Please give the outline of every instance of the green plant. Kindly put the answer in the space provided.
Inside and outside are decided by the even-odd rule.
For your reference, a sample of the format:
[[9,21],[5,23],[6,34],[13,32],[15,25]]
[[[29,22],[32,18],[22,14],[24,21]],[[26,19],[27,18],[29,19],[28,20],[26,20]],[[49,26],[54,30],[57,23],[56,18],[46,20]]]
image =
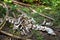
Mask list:
[[23,2],[33,3],[34,2],[38,2],[36,1],[40,2],[40,0],[23,0]]
[[4,2],[8,3],[12,3],[12,0],[4,0]]
[[60,3],[60,0],[41,0],[42,3],[46,5],[55,6],[59,5],[57,4]]

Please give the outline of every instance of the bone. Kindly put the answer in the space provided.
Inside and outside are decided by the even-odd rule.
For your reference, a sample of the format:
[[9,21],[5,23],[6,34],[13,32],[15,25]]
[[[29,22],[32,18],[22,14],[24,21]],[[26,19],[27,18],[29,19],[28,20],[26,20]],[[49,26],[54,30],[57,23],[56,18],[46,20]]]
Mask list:
[[[30,32],[30,30],[34,29],[33,30],[40,30],[40,31],[46,31],[48,34],[51,34],[51,35],[56,35],[55,32],[53,31],[54,30],[46,26],[42,26],[42,25],[35,24],[37,22],[34,19],[27,16],[26,14],[22,14],[22,15],[20,15],[19,17],[15,19],[15,18],[12,17],[6,17],[6,21],[9,21],[10,23],[13,23],[14,27],[13,27],[13,30],[18,29],[19,27],[20,26],[20,29],[21,29],[21,34],[24,34],[27,35],[28,32]],[[46,25],[52,24],[50,22],[49,23],[46,23],[46,20],[44,20],[42,24],[46,24]],[[21,26],[20,25],[21,25]]]

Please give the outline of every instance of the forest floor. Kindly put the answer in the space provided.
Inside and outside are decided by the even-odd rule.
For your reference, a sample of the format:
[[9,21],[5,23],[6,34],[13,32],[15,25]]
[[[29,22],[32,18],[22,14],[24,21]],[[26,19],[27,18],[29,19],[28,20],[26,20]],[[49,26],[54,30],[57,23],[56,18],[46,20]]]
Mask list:
[[[39,31],[38,33],[41,35],[42,35],[43,39],[46,40],[60,40],[60,27],[55,27],[57,28],[53,27],[54,28],[50,27],[51,28],[53,29],[56,34],[55,36],[51,35],[50,35],[46,32]],[[14,38],[4,34],[0,32],[0,40],[23,40],[23,39]],[[29,36],[20,36],[23,38],[27,37],[29,38],[24,40],[36,40],[37,40],[35,35],[33,33],[32,36],[28,37]],[[10,28],[9,28],[6,26],[4,27],[3,27],[2,31],[5,31],[9,33],[9,29],[11,31]],[[38,22],[39,22],[39,21],[38,20]]]
[[[49,34],[45,32],[39,31],[39,35],[40,33],[44,39],[45,40],[60,40],[60,29],[58,28],[54,29],[54,30],[56,34],[56,36],[50,35]],[[10,37],[7,35],[0,33],[0,40],[22,40],[22,39],[18,39]],[[27,39],[23,39],[25,40],[37,40],[35,35],[33,34],[32,36]],[[3,28],[3,32],[4,31],[8,32],[9,28],[5,28],[7,27]],[[24,38],[28,36],[23,37],[25,36],[20,36]]]

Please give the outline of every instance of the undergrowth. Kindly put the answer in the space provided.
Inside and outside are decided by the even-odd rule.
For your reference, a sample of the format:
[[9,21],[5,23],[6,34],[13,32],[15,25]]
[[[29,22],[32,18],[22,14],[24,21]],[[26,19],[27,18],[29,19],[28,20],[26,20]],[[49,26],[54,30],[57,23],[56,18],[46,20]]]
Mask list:
[[[35,6],[35,5],[33,5],[31,7],[36,10],[38,13],[31,14],[31,10],[26,7],[20,7],[18,5],[13,5],[11,0],[9,2],[8,0],[4,0],[5,3],[7,3],[8,5],[10,5],[12,11],[15,12],[16,15],[19,15],[19,13],[18,12],[16,12],[16,8],[18,8],[26,13],[27,13],[28,16],[30,17],[33,17],[36,22],[36,24],[41,24],[44,19],[47,19],[41,16],[39,14],[42,13],[42,14],[45,14],[47,16],[54,18],[56,20],[54,22],[55,27],[57,27],[60,28],[60,0],[59,1],[53,0],[52,1],[49,1],[49,0],[41,0],[43,5],[44,4],[44,5]],[[40,35],[38,31],[35,31],[33,30],[33,34],[36,36],[37,40],[45,40],[43,39],[42,35]],[[6,11],[6,9],[1,6],[0,6],[0,17],[4,17]],[[34,1],[30,0],[30,1],[27,0],[22,0],[31,3]],[[12,16],[12,14],[9,15]],[[10,31],[12,31],[11,29]],[[16,34],[18,34],[17,32]],[[10,27],[11,27],[11,24]],[[45,5],[47,5],[45,6]],[[52,5],[50,6],[50,5]],[[38,1],[38,0],[37,0]],[[51,3],[51,4],[50,3]]]

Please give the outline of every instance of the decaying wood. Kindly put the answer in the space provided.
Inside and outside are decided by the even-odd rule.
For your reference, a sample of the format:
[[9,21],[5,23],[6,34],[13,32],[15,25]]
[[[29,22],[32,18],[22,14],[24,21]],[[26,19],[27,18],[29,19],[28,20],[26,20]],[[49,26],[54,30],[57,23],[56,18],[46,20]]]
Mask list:
[[[54,21],[55,19],[52,18],[45,15],[41,13],[38,14],[41,16],[42,16],[49,19]],[[31,10],[36,13],[38,13],[38,12],[33,9],[34,8],[28,8]]]
[[30,7],[31,5],[20,2],[13,0],[14,5],[15,4],[18,4],[24,6]]

